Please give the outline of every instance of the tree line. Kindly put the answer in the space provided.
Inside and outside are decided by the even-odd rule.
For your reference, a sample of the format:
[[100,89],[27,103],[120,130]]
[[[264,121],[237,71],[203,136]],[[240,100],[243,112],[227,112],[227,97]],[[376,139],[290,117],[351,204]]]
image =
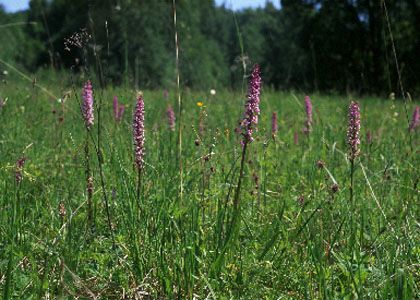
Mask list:
[[[401,82],[406,91],[414,92],[419,90],[420,61],[417,57],[420,52],[420,0],[280,0],[280,10],[268,2],[264,8],[233,11],[224,6],[217,6],[213,0],[177,0],[177,28],[179,40],[181,82],[184,87],[199,89],[214,87],[240,88],[251,64],[258,62],[262,67],[264,85],[279,89],[293,89],[326,92],[384,94],[392,92],[401,94]],[[9,15],[0,7],[1,24],[0,29],[0,58],[16,64],[30,72],[36,72],[39,68],[66,69],[76,72],[88,70],[101,75],[103,84],[128,84],[145,88],[171,87],[175,80],[175,50],[172,0],[31,0],[29,10]],[[3,26],[24,22],[23,26]]]

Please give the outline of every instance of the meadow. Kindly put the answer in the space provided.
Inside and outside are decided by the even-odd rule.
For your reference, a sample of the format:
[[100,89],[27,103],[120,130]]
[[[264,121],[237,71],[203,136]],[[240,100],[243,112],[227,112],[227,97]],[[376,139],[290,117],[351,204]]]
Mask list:
[[[0,110],[0,288],[3,299],[329,299],[420,299],[420,281],[419,130],[407,131],[416,103],[399,100],[312,94],[313,118],[311,130],[305,135],[305,106],[303,93],[273,91],[263,85],[258,127],[253,142],[249,143],[243,165],[242,187],[237,195],[242,153],[242,135],[236,130],[244,112],[246,88],[241,92],[182,90],[182,116],[178,112],[177,91],[143,91],[145,110],[145,157],[140,179],[134,161],[132,123],[137,91],[126,88],[99,88],[99,83],[93,80],[95,121],[87,132],[80,109],[83,80],[72,85],[59,83],[47,85],[48,93],[28,83],[17,80],[0,85],[1,96],[5,101]],[[350,99],[359,102],[361,117],[360,154],[354,161],[353,183],[346,139]],[[125,109],[120,121],[113,114],[114,95]],[[168,125],[167,110],[171,104],[176,118],[174,131]],[[277,112],[278,132],[272,133],[272,112]],[[241,205],[235,205],[236,196]]]

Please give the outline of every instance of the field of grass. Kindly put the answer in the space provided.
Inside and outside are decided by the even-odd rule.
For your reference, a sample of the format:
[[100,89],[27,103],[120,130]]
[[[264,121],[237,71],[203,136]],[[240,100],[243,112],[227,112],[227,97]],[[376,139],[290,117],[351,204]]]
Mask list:
[[[366,98],[358,99],[361,109],[361,155],[355,160],[354,181],[354,198],[350,200],[350,167],[346,138],[348,97],[311,95],[314,112],[314,123],[309,136],[302,133],[305,116],[303,94],[273,92],[263,88],[261,99],[261,114],[255,141],[248,146],[239,201],[240,219],[236,231],[229,228],[235,215],[233,200],[238,181],[242,148],[240,143],[241,137],[235,130],[244,110],[245,94],[219,91],[215,94],[187,91],[182,94],[183,108],[182,119],[178,114],[176,92],[171,90],[166,100],[160,92],[145,91],[146,153],[139,198],[137,190],[138,175],[134,165],[131,123],[137,91],[125,89],[99,89],[94,81],[95,124],[88,135],[80,111],[81,84],[75,88],[51,86],[50,90],[61,102],[33,86],[9,82],[0,86],[0,96],[7,101],[0,111],[0,298],[13,299],[217,299],[420,299],[420,278],[419,131],[409,134],[404,102],[396,100]],[[115,122],[113,115],[113,96],[126,106],[122,122]],[[167,104],[173,105],[176,115],[176,131],[169,130],[166,118]],[[26,157],[22,181],[17,184],[16,160]],[[271,113],[278,112],[278,132],[274,139],[271,133]],[[91,175],[93,179],[93,193],[90,211],[86,181]],[[179,158],[178,127],[182,126],[182,154]],[[407,103],[410,118],[415,104]],[[369,131],[373,139],[369,142],[365,137]],[[182,195],[181,190],[180,162],[182,166]]]

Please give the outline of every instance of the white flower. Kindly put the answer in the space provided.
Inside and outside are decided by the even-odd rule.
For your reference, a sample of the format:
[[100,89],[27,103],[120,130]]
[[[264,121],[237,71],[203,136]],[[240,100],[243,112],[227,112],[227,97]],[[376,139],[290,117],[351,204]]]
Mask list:
[[393,92],[392,91],[389,95],[389,99],[391,100],[395,100],[395,93]]
[[210,92],[211,95],[216,95],[216,90],[215,89],[211,89]]

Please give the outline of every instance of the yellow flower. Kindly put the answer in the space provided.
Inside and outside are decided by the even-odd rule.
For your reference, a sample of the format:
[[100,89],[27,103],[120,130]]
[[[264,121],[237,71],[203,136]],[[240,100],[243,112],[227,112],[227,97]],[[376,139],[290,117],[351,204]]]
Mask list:
[[199,101],[198,103],[197,101],[197,106],[202,107],[204,105],[203,102]]

